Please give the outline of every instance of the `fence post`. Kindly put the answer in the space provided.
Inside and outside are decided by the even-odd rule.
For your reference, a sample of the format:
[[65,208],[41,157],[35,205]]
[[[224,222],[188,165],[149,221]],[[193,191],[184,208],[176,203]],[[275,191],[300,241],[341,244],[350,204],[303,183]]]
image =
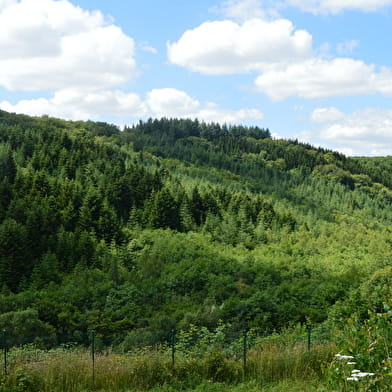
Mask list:
[[244,376],[245,376],[247,361],[247,332],[248,332],[245,328],[243,331],[243,372]]
[[313,326],[309,325],[307,327],[307,349],[309,353],[311,349],[311,335],[312,327]]
[[172,367],[174,367],[175,361],[175,330],[171,330],[170,335],[171,354],[172,360]]
[[6,376],[7,374],[7,337],[6,330],[3,330],[2,333],[2,337],[3,355],[3,371]]
[[91,348],[92,366],[92,381],[93,389],[95,389],[95,330],[92,330],[91,333]]

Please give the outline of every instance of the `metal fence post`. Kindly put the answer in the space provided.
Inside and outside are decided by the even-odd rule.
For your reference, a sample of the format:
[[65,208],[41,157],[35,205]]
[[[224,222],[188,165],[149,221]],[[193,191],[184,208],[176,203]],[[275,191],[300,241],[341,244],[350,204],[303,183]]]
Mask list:
[[243,370],[244,376],[245,376],[247,361],[247,332],[248,332],[245,328],[243,331]]
[[3,355],[3,371],[6,376],[7,374],[7,337],[6,330],[3,330],[2,333],[2,337]]
[[92,365],[92,380],[93,390],[95,387],[95,330],[92,330],[91,333],[91,347]]
[[311,349],[311,335],[312,327],[313,326],[309,325],[307,327],[307,349],[309,353]]

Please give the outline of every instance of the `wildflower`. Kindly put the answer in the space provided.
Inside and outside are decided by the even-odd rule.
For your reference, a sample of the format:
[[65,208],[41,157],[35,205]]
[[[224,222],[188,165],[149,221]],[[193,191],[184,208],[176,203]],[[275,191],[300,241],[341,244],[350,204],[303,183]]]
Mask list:
[[351,359],[355,358],[354,357],[350,355],[346,355],[336,354],[335,357],[337,357],[338,360]]
[[373,376],[374,374],[375,373],[360,372],[359,373],[355,373],[355,377],[362,377]]
[[345,380],[352,381],[358,381],[360,380],[356,377],[350,376],[352,377],[349,377]]

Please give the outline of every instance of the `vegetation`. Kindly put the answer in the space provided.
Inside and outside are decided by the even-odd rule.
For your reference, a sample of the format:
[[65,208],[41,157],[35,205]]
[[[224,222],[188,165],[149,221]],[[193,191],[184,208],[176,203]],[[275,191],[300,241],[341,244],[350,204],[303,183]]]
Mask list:
[[[8,376],[3,378],[0,384],[0,391],[5,392],[36,391],[49,392],[68,392],[92,390],[104,391],[157,390],[173,391],[193,389],[202,390],[202,385],[207,390],[228,390],[243,389],[245,385],[257,390],[264,386],[282,385],[290,382],[295,385],[317,385],[317,379],[322,377],[321,369],[331,359],[334,348],[330,345],[315,345],[309,353],[305,343],[292,339],[298,330],[282,335],[254,339],[248,353],[245,367],[237,350],[240,341],[236,341],[229,345],[222,344],[225,334],[222,327],[213,332],[193,327],[191,333],[184,332],[177,338],[175,360],[172,361],[171,348],[164,344],[156,348],[148,347],[137,350],[124,352],[121,346],[96,352],[93,365],[90,350],[65,346],[49,350],[43,350],[34,345],[12,348],[9,353]],[[195,333],[203,336],[192,349],[189,344]]]
[[166,343],[170,330],[186,333],[197,327],[213,331],[223,323],[230,335],[249,329],[266,334],[300,324],[324,324],[331,328],[342,319],[350,318],[355,313],[360,324],[369,322],[369,311],[386,314],[383,305],[390,297],[392,258],[392,183],[390,174],[391,158],[348,158],[341,154],[291,140],[273,140],[268,129],[210,124],[189,120],[166,119],[145,121],[120,131],[116,126],[104,123],[67,121],[45,117],[36,118],[0,111],[0,330],[5,329],[14,345],[45,337],[47,349],[62,342],[62,336],[79,334],[82,345],[88,332],[95,329],[98,337],[127,343],[129,350]]

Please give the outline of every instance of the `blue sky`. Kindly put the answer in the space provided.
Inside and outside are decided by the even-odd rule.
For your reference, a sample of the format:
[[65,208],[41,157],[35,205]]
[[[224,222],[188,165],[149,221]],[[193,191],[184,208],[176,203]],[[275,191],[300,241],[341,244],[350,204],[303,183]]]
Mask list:
[[252,125],[269,128],[275,137],[292,138],[352,155],[392,155],[392,55],[389,42],[392,30],[392,0],[197,0],[130,0],[0,0],[0,109],[39,116],[45,114],[68,119],[87,119],[108,121],[123,125],[151,117],[188,117],[211,121]]

